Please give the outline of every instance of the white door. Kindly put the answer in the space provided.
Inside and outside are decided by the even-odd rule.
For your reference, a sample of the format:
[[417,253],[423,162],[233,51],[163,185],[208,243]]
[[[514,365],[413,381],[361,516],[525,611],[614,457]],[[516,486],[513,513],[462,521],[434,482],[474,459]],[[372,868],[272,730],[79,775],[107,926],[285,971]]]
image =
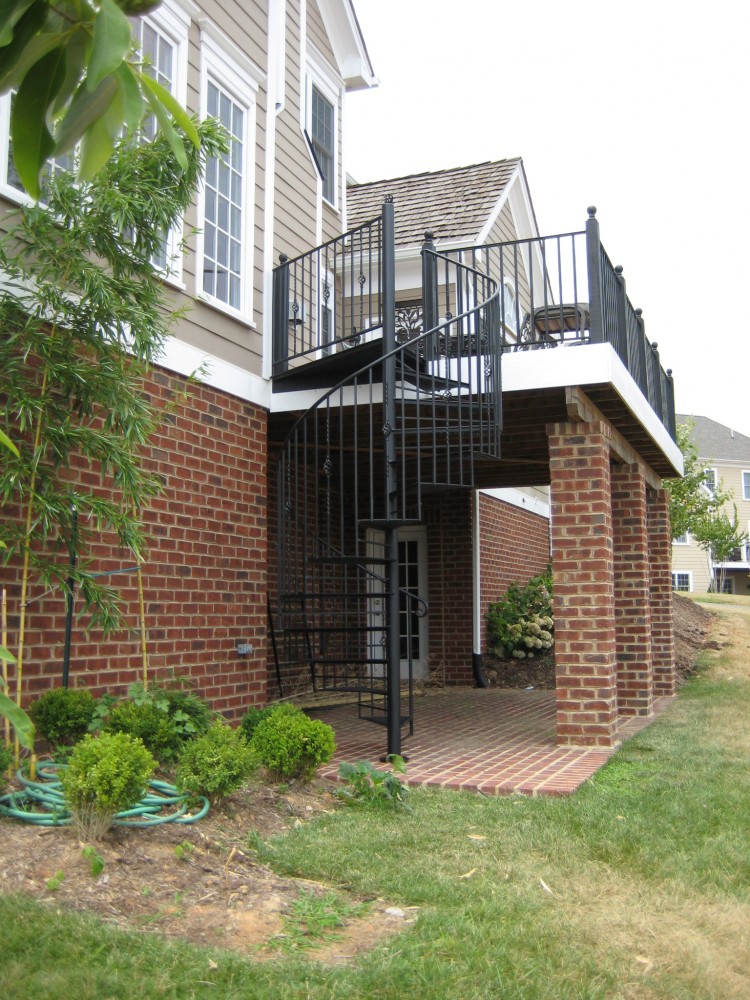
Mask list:
[[[398,534],[399,566],[399,626],[401,657],[401,675],[403,679],[408,679],[408,657],[411,650],[412,664],[412,675],[415,680],[426,679],[429,674],[429,646],[428,615],[419,615],[420,605],[411,595],[418,596],[427,602],[427,544],[426,527],[400,528]],[[370,660],[384,662],[381,668],[376,662],[372,667],[372,675],[379,678],[385,674],[385,652],[383,627],[385,612],[384,584],[382,579],[371,579],[368,612]],[[371,529],[368,533],[368,554],[375,558],[382,557],[384,539],[383,532]],[[382,573],[383,567],[377,567],[377,572]]]

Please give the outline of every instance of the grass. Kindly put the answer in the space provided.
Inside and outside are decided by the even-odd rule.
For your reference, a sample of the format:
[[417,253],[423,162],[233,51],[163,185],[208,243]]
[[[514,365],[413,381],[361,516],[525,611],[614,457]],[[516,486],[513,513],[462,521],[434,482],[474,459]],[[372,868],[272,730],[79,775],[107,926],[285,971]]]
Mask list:
[[[732,647],[710,652],[703,670],[664,717],[628,743],[595,778],[570,798],[484,798],[466,793],[418,789],[411,794],[412,814],[344,808],[265,843],[253,837],[252,848],[276,870],[324,882],[344,914],[348,892],[420,908],[417,923],[344,969],[322,967],[309,955],[280,951],[276,959],[261,963],[164,941],[154,934],[125,934],[88,919],[14,897],[0,897],[0,995],[8,1000],[57,1000],[75,991],[78,1000],[129,997],[138,991],[150,998],[401,998],[538,998],[581,1000],[645,998],[720,1000],[750,997],[750,734],[750,617],[734,615],[731,622]],[[305,935],[311,922],[336,923],[324,900],[301,905],[295,934]]]

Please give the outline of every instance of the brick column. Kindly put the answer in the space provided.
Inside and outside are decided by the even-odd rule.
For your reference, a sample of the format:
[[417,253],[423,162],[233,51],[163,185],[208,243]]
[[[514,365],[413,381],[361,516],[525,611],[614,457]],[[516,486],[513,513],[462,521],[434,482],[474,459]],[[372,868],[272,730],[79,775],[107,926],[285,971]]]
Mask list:
[[675,691],[675,670],[671,567],[671,539],[668,496],[665,490],[648,490],[647,501],[650,574],[653,687],[655,696],[673,695]]
[[615,466],[612,471],[612,506],[614,549],[614,578],[616,618],[617,682],[618,714],[647,717],[653,711],[651,647],[650,580],[645,471],[637,464]]
[[617,724],[616,659],[613,548],[610,477],[609,427],[605,423],[556,424],[548,427],[551,481],[551,543],[554,579],[555,644],[557,703],[557,738],[559,744],[611,746],[616,742]]

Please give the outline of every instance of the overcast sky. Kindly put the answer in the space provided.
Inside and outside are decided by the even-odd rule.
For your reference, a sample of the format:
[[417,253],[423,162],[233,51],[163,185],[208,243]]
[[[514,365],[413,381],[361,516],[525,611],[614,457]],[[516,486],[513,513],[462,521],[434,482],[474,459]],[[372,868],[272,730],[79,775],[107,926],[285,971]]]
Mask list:
[[347,169],[359,182],[522,155],[541,234],[584,229],[587,205],[597,206],[603,244],[614,264],[622,264],[632,305],[642,308],[648,337],[658,343],[663,367],[673,369],[678,412],[702,414],[750,436],[750,291],[747,287],[750,219],[750,3],[716,0],[709,4],[670,0],[611,2],[607,0],[353,0],[380,87],[347,98]]

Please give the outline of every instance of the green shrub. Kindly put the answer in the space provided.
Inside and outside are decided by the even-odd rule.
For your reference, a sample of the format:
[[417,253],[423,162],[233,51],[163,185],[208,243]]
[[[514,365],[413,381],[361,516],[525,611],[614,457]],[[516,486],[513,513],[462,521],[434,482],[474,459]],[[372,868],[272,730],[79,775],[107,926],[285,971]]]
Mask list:
[[79,828],[87,839],[100,839],[109,828],[115,815],[136,805],[142,796],[155,767],[154,758],[140,740],[125,733],[104,733],[96,737],[88,735],[73,749],[67,766],[61,770],[60,779],[65,800]]
[[7,745],[0,739],[0,788],[5,784],[5,776],[9,769],[13,761],[14,757],[13,751],[11,746]]
[[87,689],[57,688],[47,692],[29,706],[29,714],[36,725],[40,735],[54,744],[69,745],[76,743],[85,735],[94,716],[96,704],[95,700]]
[[138,705],[150,703],[170,717],[181,740],[186,741],[206,732],[216,715],[206,701],[198,696],[190,687],[189,681],[183,678],[176,678],[167,685],[153,684],[147,690],[140,681],[130,685],[128,689],[128,697]]
[[241,731],[233,729],[227,724],[218,720],[211,725],[206,733],[186,744],[180,754],[176,775],[176,783],[180,791],[206,796],[213,803],[240,787],[257,769],[257,758]]
[[121,701],[112,706],[103,729],[105,733],[124,733],[141,740],[147,749],[162,763],[169,763],[176,759],[183,742],[172,719],[152,702],[146,700],[140,704],[132,701]]
[[272,713],[277,712],[292,714],[300,712],[295,706],[288,702],[269,705],[262,708],[251,707],[246,711],[241,720],[240,724],[243,734],[248,741],[251,740],[255,730],[261,721],[269,717]]
[[276,709],[257,725],[250,744],[256,752],[259,760],[274,780],[285,780],[295,778],[310,780],[319,765],[330,760],[335,750],[334,732],[330,726],[318,720],[310,719],[299,710],[289,711]]
[[491,650],[500,657],[529,658],[545,654],[554,644],[554,626],[552,602],[552,573],[549,567],[546,572],[530,579],[524,587],[515,582],[510,585],[504,599],[490,605],[486,616],[488,625]]
[[403,756],[393,754],[388,757],[393,770],[389,772],[377,768],[368,761],[362,760],[354,764],[342,762],[339,767],[339,776],[344,784],[334,791],[337,796],[349,804],[375,806],[388,806],[394,809],[398,808],[411,811],[406,801],[409,790],[397,775],[406,773]]

